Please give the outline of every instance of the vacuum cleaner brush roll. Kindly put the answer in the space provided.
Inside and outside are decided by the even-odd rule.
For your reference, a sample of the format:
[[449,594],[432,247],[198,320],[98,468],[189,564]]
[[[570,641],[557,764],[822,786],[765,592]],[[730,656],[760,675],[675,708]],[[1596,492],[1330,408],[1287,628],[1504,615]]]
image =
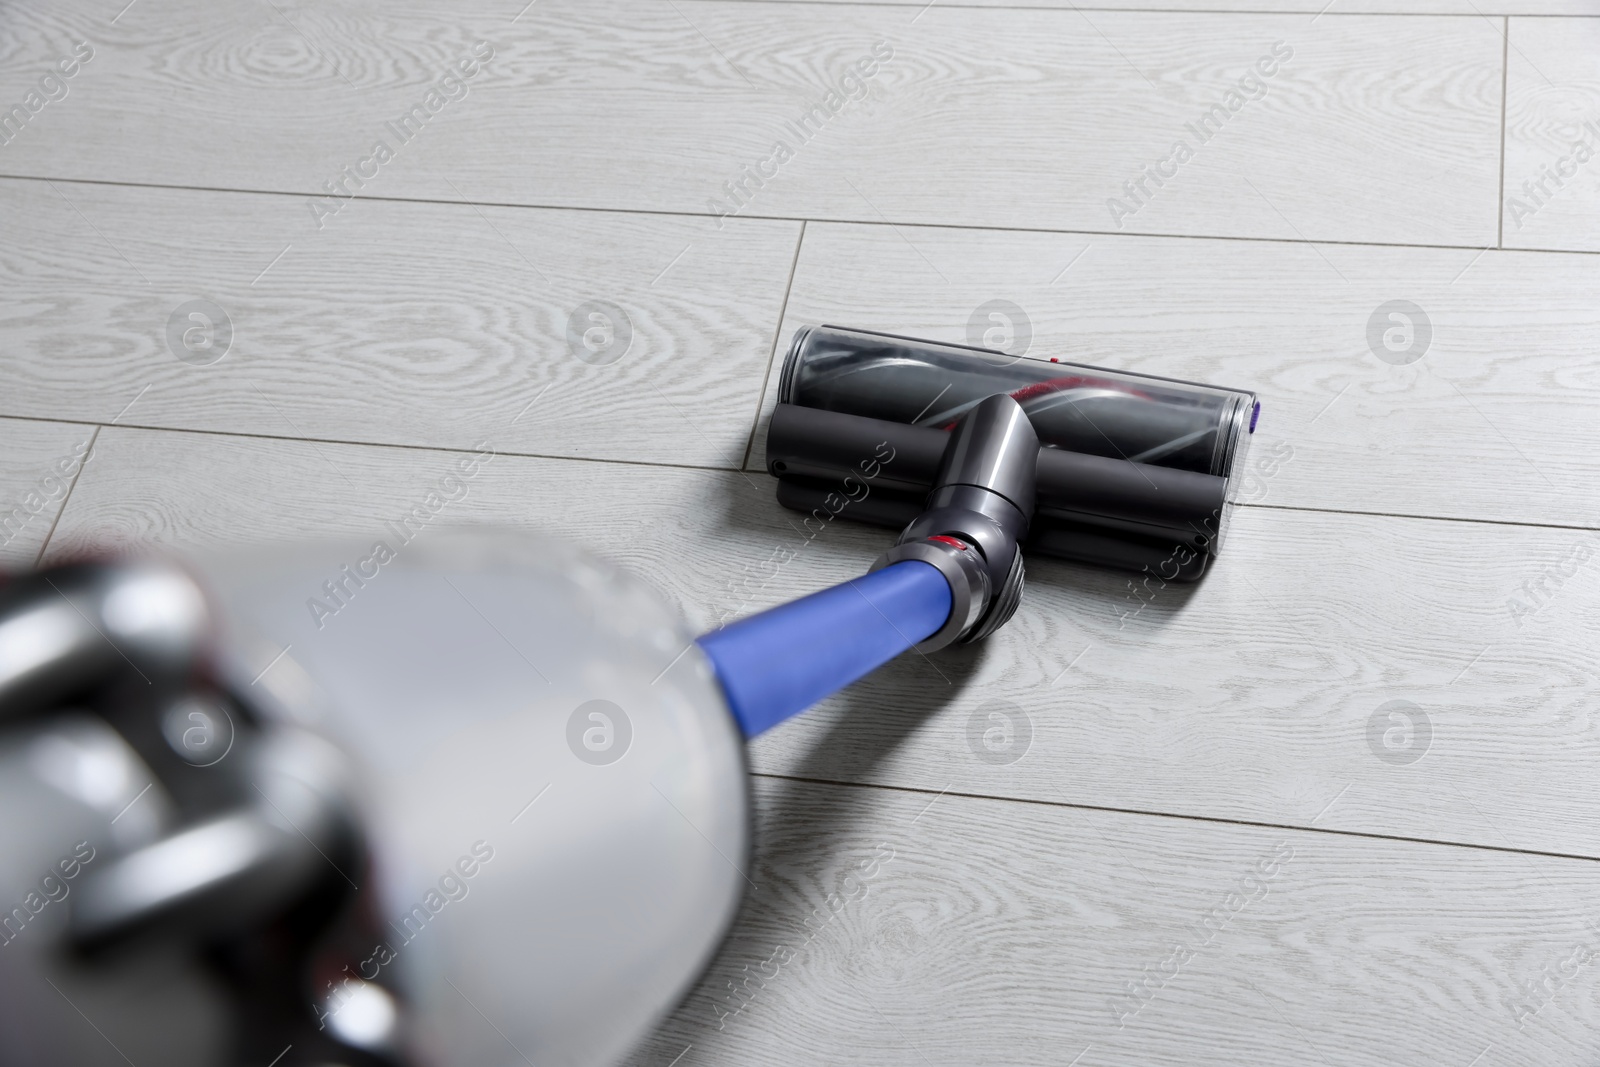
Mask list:
[[950,434],[986,399],[1004,393],[1020,407],[1040,445],[1033,480],[1033,512],[1025,543],[1030,551],[1158,574],[1164,580],[1196,580],[1219,549],[1230,506],[1231,474],[1242,462],[1260,405],[1250,392],[1087,366],[1006,356],[985,350],[826,325],[798,329],[783,366],[767,447],[768,469],[780,479],[779,501],[804,512],[824,507],[846,476],[860,481],[860,458],[891,453],[864,497],[855,492],[841,516],[902,529],[937,502],[932,501]]

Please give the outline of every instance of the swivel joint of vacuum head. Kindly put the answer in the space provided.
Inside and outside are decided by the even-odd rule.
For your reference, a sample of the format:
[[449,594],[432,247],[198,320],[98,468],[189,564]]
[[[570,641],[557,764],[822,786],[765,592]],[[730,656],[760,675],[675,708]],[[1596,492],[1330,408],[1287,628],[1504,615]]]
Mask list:
[[[983,596],[969,599],[970,618],[953,608],[950,621],[923,646],[935,649],[956,640],[971,641],[988,635],[1009,619],[1020,602],[1023,582],[1022,540],[1026,537],[1034,509],[1039,442],[1033,426],[1017,401],[1002,392],[983,399],[966,412],[950,435],[925,510],[903,530],[895,548],[880,560],[880,565],[903,558],[926,557],[895,554],[913,546],[939,545],[958,549],[954,559],[978,563],[983,574]],[[957,607],[962,603],[956,580],[950,582]]]

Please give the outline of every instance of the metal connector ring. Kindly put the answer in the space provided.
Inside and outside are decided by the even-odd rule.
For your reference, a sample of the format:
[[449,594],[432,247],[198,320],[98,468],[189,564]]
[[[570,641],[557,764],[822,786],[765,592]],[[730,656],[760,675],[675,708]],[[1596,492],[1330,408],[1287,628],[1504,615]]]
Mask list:
[[970,631],[982,617],[990,597],[989,583],[982,558],[973,546],[958,548],[948,540],[936,540],[931,538],[896,545],[880,556],[870,569],[869,573],[894,563],[915,559],[932,565],[946,578],[952,594],[952,607],[945,624],[932,635],[913,647],[922,652],[934,651],[953,643]]

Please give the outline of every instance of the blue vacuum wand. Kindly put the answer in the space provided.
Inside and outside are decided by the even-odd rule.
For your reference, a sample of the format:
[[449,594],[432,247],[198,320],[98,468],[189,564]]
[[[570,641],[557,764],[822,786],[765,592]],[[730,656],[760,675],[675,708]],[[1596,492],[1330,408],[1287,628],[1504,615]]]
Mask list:
[[734,715],[748,738],[776,725],[912,647],[928,651],[988,634],[1008,620],[1019,603],[1023,581],[1021,548],[1034,508],[1034,481],[1039,442],[1021,405],[1006,394],[995,394],[969,410],[950,436],[927,507],[866,575],[704,635],[698,642],[713,664]]
[[951,585],[935,566],[910,558],[702,636],[698,643],[713,663],[734,716],[747,739],[796,714],[938,632],[950,616],[954,598]]
[[825,326],[800,329],[785,363],[768,439],[768,469],[779,478],[779,502],[809,511],[832,495],[840,475],[859,477],[856,459],[888,447],[896,458],[850,517],[902,529],[897,542],[866,575],[704,635],[697,642],[712,662],[733,714],[747,739],[789,718],[910,648],[929,651],[987,636],[1009,620],[1021,600],[1024,549],[1140,571],[1159,582],[1196,580],[1220,547],[1229,479],[1254,428],[1259,406],[1251,393],[1096,368],[1003,358],[982,350]]

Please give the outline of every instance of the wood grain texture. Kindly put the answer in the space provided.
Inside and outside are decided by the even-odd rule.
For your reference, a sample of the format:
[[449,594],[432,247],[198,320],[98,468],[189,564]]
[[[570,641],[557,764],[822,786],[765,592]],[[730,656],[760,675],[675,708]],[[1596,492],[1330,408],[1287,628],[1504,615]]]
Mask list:
[[[493,58],[360,188],[361,195],[705,213],[733,210],[727,184],[756,168],[744,214],[847,220],[1483,246],[1495,241],[1503,45],[1497,20],[1474,18],[1143,13],[932,7],[918,17],[907,7],[625,1],[601,6],[554,0],[533,5],[514,23],[502,5],[474,4],[451,10],[143,0],[114,26],[79,15],[31,16],[34,63],[44,63],[56,39],[87,34],[97,50],[64,100],[46,106],[22,136],[0,150],[0,173],[320,193],[354,164],[479,40],[490,42]],[[804,139],[792,130],[880,40],[892,53],[848,105],[838,96]],[[1280,41],[1289,58],[1245,98],[1228,95]],[[1140,176],[1183,140],[1193,154],[1164,185]],[[1210,107],[1226,105],[1220,131],[1200,138],[1186,128]],[[1129,181],[1152,198],[1129,217],[1112,210]]]
[[[1297,13],[1330,18],[1366,14],[1415,15],[1452,15],[1476,18],[1510,16],[1583,16],[1599,14],[1591,0],[1338,0],[1330,5],[1327,0],[1094,0],[1086,5],[1063,0],[960,0],[961,6],[976,8],[1028,8],[1081,10],[1091,15],[1100,10],[1128,10],[1185,12]],[[794,3],[861,4],[864,0],[740,0],[751,3],[789,2]],[[925,0],[871,0],[875,3],[908,7],[914,12],[931,5]]]
[[[911,655],[753,743],[752,764],[759,772],[1005,797],[1600,856],[1600,811],[1581,784],[1600,755],[1592,713],[1600,690],[1592,655],[1600,633],[1600,540],[1579,531],[1246,507],[1236,514],[1220,566],[1197,588],[1131,589],[1125,575],[1045,560],[1030,562],[1027,594],[1015,619],[988,641],[931,658]],[[658,585],[700,629],[860,574],[888,542],[884,532],[837,522],[813,537],[775,503],[767,476],[500,456],[440,522],[490,521],[550,530],[590,545]],[[453,459],[449,453],[110,428],[104,432],[46,556],[151,542],[191,549],[284,538],[375,535],[418,500]],[[1388,718],[1394,700],[1414,704],[1409,721]]]
[[[1595,965],[1576,963],[1596,947],[1593,903],[1600,873],[1591,862],[1166,820],[965,798],[757,780],[760,815],[754,889],[733,935],[699,987],[630,1062],[635,1067],[690,1067],[776,1063],[903,1065],[1006,1064],[1066,1067],[1325,1064],[1340,1067],[1416,1064],[1498,1067],[1589,1063],[1600,1013]],[[1568,972],[1536,996],[1526,988],[1565,964]],[[1128,986],[1138,982],[1148,991],[1137,1013]]]
[[[1506,49],[1499,16],[1600,14],[1579,0],[1337,0],[1135,0],[860,4],[539,0],[537,4],[99,0],[69,9],[9,4],[0,20],[0,111],[82,40],[95,54],[0,152],[0,410],[0,473],[2,504],[105,422],[44,558],[157,544],[190,551],[293,539],[378,536],[480,441],[499,453],[435,521],[537,528],[580,541],[647,578],[703,629],[859,574],[889,541],[885,532],[835,521],[814,532],[776,504],[772,480],[740,466],[754,420],[771,406],[770,357],[802,323],[829,321],[963,342],[980,303],[1010,299],[1027,315],[1032,354],[1245,386],[1261,393],[1265,411],[1222,559],[1199,587],[1179,588],[1058,561],[1032,560],[1021,611],[984,645],[902,659],[750,746],[759,819],[754,892],[712,971],[632,1061],[638,1067],[757,1063],[1107,1065],[1443,1064],[1447,1067],[1589,1063],[1600,1018],[1600,810],[1594,803],[1600,587],[1597,256],[1492,250],[1499,226],[1502,50],[1508,57],[1505,196],[1599,106],[1592,18],[1513,18]],[[714,202],[882,39],[895,55],[728,218]],[[1600,250],[1587,169],[1504,243],[1530,249]],[[1294,56],[1203,145],[1185,130],[1280,39]],[[1374,314],[1394,299],[1420,305],[1430,341],[1420,360],[1396,365],[1373,348]],[[616,363],[586,363],[567,339],[592,300],[620,307],[633,339]],[[495,55],[407,139],[391,127],[482,40]],[[1106,203],[1183,137],[1195,156],[1118,226]],[[199,299],[222,308],[232,334],[225,356],[204,366],[217,327],[178,309]],[[30,563],[50,526],[42,508],[0,563]],[[350,179],[382,139],[394,157]]]
[[[0,234],[0,283],[9,297],[0,316],[0,410],[7,414],[108,421],[127,405],[125,424],[466,448],[488,438],[504,451],[734,467],[741,461],[754,418],[800,230],[798,223],[740,219],[710,237],[705,219],[374,201],[353,204],[321,233],[308,226],[305,198],[0,179],[8,224]],[[609,335],[582,312],[605,301]],[[588,330],[601,362],[581,343]]]
[[[115,551],[152,543],[193,551],[326,537],[382,536],[385,524],[421,501],[460,454],[432,449],[372,447],[113,427],[102,431],[95,456],[45,556],[47,561],[85,551]],[[466,498],[447,506],[438,523],[492,522],[564,535],[606,554],[654,583],[681,605],[695,627],[715,626],[717,614],[772,597],[793,597],[814,587],[820,577],[796,562],[765,586],[747,574],[777,546],[796,538],[799,524],[770,501],[773,482],[763,475],[499,455],[470,483]],[[820,555],[820,544],[811,549],[825,576],[845,577],[857,560]]]
[[1593,713],[1600,690],[1591,650],[1600,631],[1600,539],[1572,531],[1248,508],[1236,513],[1224,559],[1197,589],[1132,584],[1126,576],[1048,560],[1030,560],[1024,604],[1010,623],[986,642],[935,658],[905,657],[752,745],[753,766],[764,772],[1146,811],[1156,811],[1600,856],[1600,821],[1579,783],[1598,756]]
[[1600,107],[1600,72],[1593,59],[1600,50],[1600,19],[1516,19],[1510,25],[1507,96],[1503,233],[1506,247],[1600,251]]
[[[810,224],[797,268],[778,348],[780,362],[798,325],[827,322],[969,344],[969,320],[986,301],[1003,298],[1022,308],[1032,335],[1027,354],[1253,389],[1262,397],[1259,441],[1244,499],[1292,507],[1600,526],[1600,510],[1590,489],[1600,475],[1600,368],[1592,356],[1600,345],[1600,259],[1594,256],[1066,235]],[[1410,334],[1379,309],[1395,299],[1421,308]],[[1427,341],[1419,360],[1396,364],[1402,353]],[[764,425],[749,462],[762,466]],[[773,372],[764,410],[776,402]]]
[[30,568],[39,555],[89,451],[95,430],[93,426],[15,419],[0,419],[0,568]]

